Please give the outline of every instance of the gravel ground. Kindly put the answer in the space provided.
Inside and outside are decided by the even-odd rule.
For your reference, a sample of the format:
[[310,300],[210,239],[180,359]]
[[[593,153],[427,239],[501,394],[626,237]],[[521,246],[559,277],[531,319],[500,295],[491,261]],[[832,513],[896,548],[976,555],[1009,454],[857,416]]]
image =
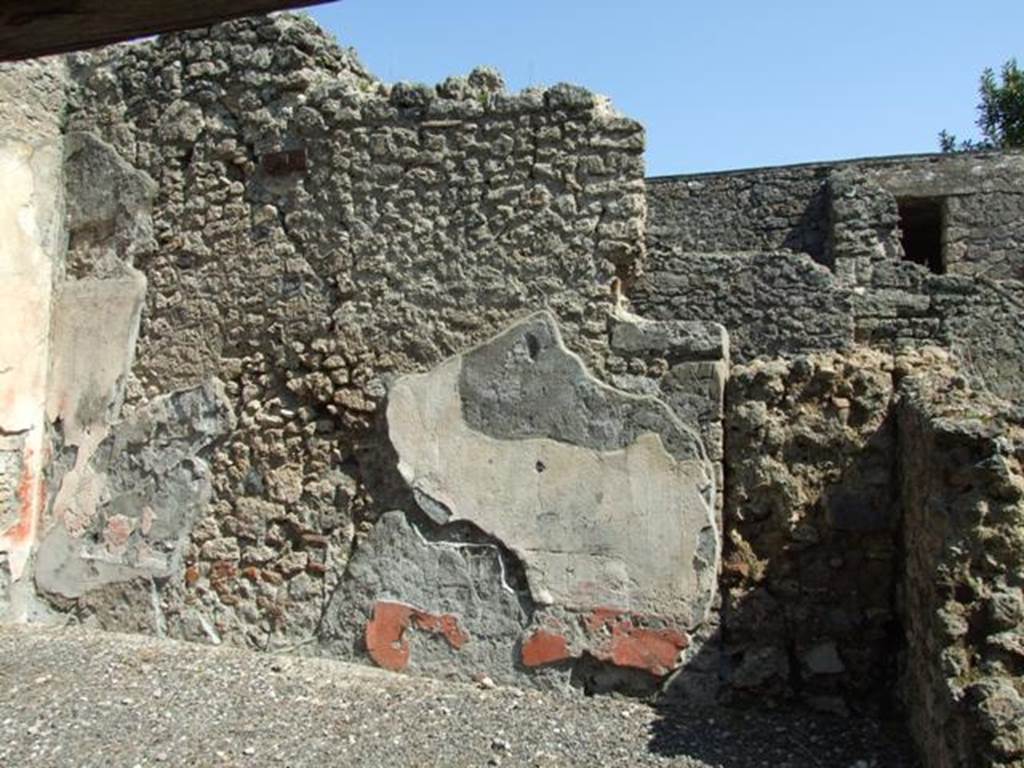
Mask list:
[[766,716],[711,709],[656,708],[632,700],[493,688],[409,677],[318,659],[276,656],[141,637],[52,628],[0,627],[0,766],[92,767],[147,766],[357,766],[617,765],[855,768],[912,765],[903,746],[870,721],[812,716],[804,712]]

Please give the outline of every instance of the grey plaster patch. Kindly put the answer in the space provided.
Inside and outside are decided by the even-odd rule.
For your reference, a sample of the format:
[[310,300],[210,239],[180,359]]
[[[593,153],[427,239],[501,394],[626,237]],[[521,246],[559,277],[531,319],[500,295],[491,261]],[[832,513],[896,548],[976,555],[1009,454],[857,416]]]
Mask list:
[[453,670],[469,673],[485,673],[497,681],[511,682],[516,674],[516,640],[530,621],[533,611],[528,597],[512,579],[512,568],[496,545],[447,539],[442,529],[429,541],[399,511],[385,512],[350,560],[344,578],[327,605],[321,628],[324,647],[331,655],[352,658],[364,650],[364,632],[378,602],[398,602],[432,615],[452,615],[468,638],[462,648],[455,649],[441,638],[412,631],[405,635],[410,642],[409,671],[448,677]]
[[92,273],[104,274],[122,262],[131,264],[136,253],[154,246],[151,208],[157,193],[157,184],[144,172],[136,169],[123,159],[113,147],[90,133],[72,131],[66,136],[64,169],[66,182],[67,208],[67,227],[69,238],[69,271],[76,276]]
[[581,360],[565,348],[553,316],[543,311],[528,318],[488,342],[463,355],[458,384],[463,416],[469,428],[500,440],[543,438],[598,451],[612,451],[626,448],[645,433],[658,434],[668,452],[681,461],[699,461],[705,457],[699,437],[679,421],[665,404],[651,397],[633,395],[607,386],[586,372]]
[[81,446],[88,432],[94,438],[119,411],[125,382],[133,358],[146,286],[145,276],[130,268],[125,268],[120,276],[101,279],[90,278],[65,282],[58,292],[52,321],[50,374],[47,395],[47,416],[52,421],[62,421],[66,443]]
[[451,520],[467,520],[501,541],[522,559],[534,601],[578,611],[601,607],[671,616],[690,628],[704,619],[715,591],[719,548],[713,512],[713,476],[699,437],[684,425],[662,401],[613,389],[593,378],[562,342],[553,317],[541,312],[522,321],[494,339],[423,374],[400,377],[392,384],[387,411],[389,436],[397,454],[399,471],[412,490],[450,512]]
[[71,522],[60,505],[63,497],[59,492],[54,507],[55,521],[42,540],[37,553],[36,582],[40,590],[74,599],[97,587],[142,576],[165,578],[179,573],[191,526],[211,496],[210,469],[201,454],[215,439],[231,430],[234,419],[221,383],[212,380],[194,389],[159,397],[116,426],[96,448],[81,476],[89,479],[77,487],[74,496],[91,495],[92,515]]

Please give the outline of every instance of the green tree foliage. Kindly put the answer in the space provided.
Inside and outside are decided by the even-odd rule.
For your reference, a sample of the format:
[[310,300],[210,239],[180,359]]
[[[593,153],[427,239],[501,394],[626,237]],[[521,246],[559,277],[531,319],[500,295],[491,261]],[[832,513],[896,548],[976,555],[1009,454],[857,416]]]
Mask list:
[[981,101],[977,107],[979,115],[976,123],[982,132],[982,139],[978,141],[966,140],[958,141],[957,137],[944,130],[938,135],[942,152],[948,152],[993,149],[1024,148],[1024,70],[1019,69],[1015,58],[1004,63],[998,80],[993,69],[987,67],[981,76],[979,91]]

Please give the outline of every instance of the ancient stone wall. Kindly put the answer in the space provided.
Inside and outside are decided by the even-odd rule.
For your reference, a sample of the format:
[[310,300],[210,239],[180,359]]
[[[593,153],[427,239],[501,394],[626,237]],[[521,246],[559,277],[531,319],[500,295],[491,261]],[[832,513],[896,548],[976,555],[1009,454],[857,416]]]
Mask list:
[[1021,213],[1024,203],[1024,154],[1017,152],[1001,153],[973,153],[927,156],[917,162],[898,162],[872,161],[855,165],[855,169],[898,199],[930,198],[942,201],[944,235],[942,245],[946,273],[980,276],[998,280],[1024,280],[1024,224]]
[[968,154],[883,158],[648,179],[649,219],[648,240],[652,247],[652,265],[658,266],[659,252],[779,251],[784,249],[809,254],[815,261],[829,263],[831,222],[829,178],[836,173],[857,175],[878,186],[895,200],[932,198],[942,202],[944,269],[949,274],[979,274],[995,279],[1024,279],[1024,226],[1021,215],[1024,201],[1024,154],[974,153]]
[[644,252],[643,131],[599,97],[568,84],[508,95],[496,73],[483,69],[435,86],[379,83],[305,18],[280,15],[69,57],[61,117],[63,209],[54,211],[68,231],[45,325],[39,419],[45,429],[45,489],[37,511],[26,606],[99,626],[367,660],[389,668],[554,685],[649,690],[713,635],[717,603],[727,334],[718,324],[646,321],[624,310],[620,285],[633,281]]
[[[721,322],[730,331],[733,361],[726,398],[723,531],[725,551],[721,624],[723,698],[740,703],[798,699],[816,708],[838,712],[886,707],[886,682],[914,652],[928,670],[948,649],[931,620],[901,615],[895,598],[903,565],[901,545],[911,526],[928,525],[902,509],[920,468],[899,467],[900,446],[916,439],[914,431],[898,430],[899,381],[915,368],[943,368],[946,355],[978,391],[1011,397],[1020,395],[1024,330],[1020,318],[1022,287],[1015,264],[1024,256],[1019,236],[1021,156],[1011,154],[872,161],[825,166],[807,166],[649,181],[648,265],[631,294],[636,312],[664,321],[686,317]],[[943,199],[946,275],[909,261],[901,237],[901,202],[907,199]],[[902,657],[903,621],[925,624],[918,645]],[[928,694],[919,680],[906,703],[912,712]],[[1014,560],[992,553],[994,568],[1012,568]],[[919,724],[919,739],[943,726]],[[962,745],[946,749],[947,761]]]
[[1015,766],[1024,763],[1024,591],[1024,420],[1020,408],[983,391],[971,390],[962,375],[949,374],[913,376],[903,388],[898,414],[905,561],[901,572],[899,609],[907,643],[901,689],[914,735],[927,766]]
[[647,238],[652,252],[651,267],[657,270],[662,267],[657,254],[677,252],[715,252],[732,251],[775,252],[785,249],[808,254],[821,262],[826,256],[829,222],[826,182],[829,167],[808,165],[688,176],[651,178],[647,182],[648,212]]
[[[975,273],[936,274],[924,266],[906,261],[899,239],[899,221],[896,199],[882,184],[857,172],[843,170],[832,174],[829,180],[832,197],[832,229],[831,258],[838,281],[850,291],[856,341],[892,351],[935,344],[953,349],[977,384],[1009,397],[1023,392],[1014,362],[1024,350],[1024,326],[1020,314],[1024,283],[1014,279],[996,279]],[[893,188],[911,181],[886,181]],[[995,160],[1016,160],[1016,155]],[[953,165],[967,161],[959,157]],[[920,193],[929,192],[925,184]]]
[[724,699],[741,704],[799,700],[824,712],[883,711],[892,706],[892,680],[900,679],[899,698],[927,766],[1016,765],[1024,753],[1021,730],[1024,620],[1020,561],[1022,496],[1020,408],[986,390],[972,388],[955,355],[935,347],[895,357],[862,347],[842,354],[826,353],[734,365],[727,392],[722,634]]
[[[0,124],[0,156],[14,192],[0,210],[0,292],[19,324],[0,329],[0,604],[8,618],[37,614],[117,629],[371,662],[390,669],[589,690],[667,691],[734,702],[801,702],[836,714],[884,708],[897,673],[925,753],[1012,755],[991,726],[1014,702],[1017,625],[949,634],[942,618],[950,603],[1014,606],[1012,531],[999,520],[981,569],[987,520],[934,520],[936,497],[1012,516],[1019,476],[1012,440],[988,439],[959,485],[960,426],[948,429],[937,393],[900,383],[959,365],[960,383],[993,398],[1021,392],[1024,284],[1017,280],[1019,155],[866,162],[643,182],[643,129],[590,92],[566,84],[513,94],[486,68],[433,86],[381,83],[305,18],[283,14],[2,71],[0,87],[20,103]],[[944,198],[949,275],[904,260],[900,200]],[[951,681],[943,662],[956,656],[982,677]],[[933,462],[943,470],[922,484],[914,478]],[[946,573],[938,585],[923,584],[931,567]],[[925,734],[950,726],[943,746]],[[943,546],[959,537],[972,554]]]
[[[1024,157],[1017,152],[879,159],[649,180],[648,273],[636,285],[634,303],[640,312],[659,318],[700,318],[723,323],[733,333],[735,360],[841,349],[852,341],[890,350],[934,344],[954,347],[970,358],[969,367],[992,388],[1006,395],[1021,391],[1019,379],[1005,364],[1024,351],[1024,333],[1019,314],[1024,272]],[[941,209],[941,273],[907,260],[901,203],[932,199]]]
[[890,416],[897,379],[891,356],[863,348],[844,353],[825,353],[739,365],[733,368],[727,392],[726,440],[725,535],[723,634],[725,677],[733,701],[801,699],[816,708],[837,713],[876,708],[885,701],[885,682],[895,674],[898,629],[892,606],[898,560],[899,507],[895,489],[896,436]]
[[607,282],[641,255],[643,130],[589,93],[566,85],[512,96],[486,69],[434,86],[380,84],[306,19],[285,16],[242,22],[72,58],[69,131],[95,136],[156,182],[152,242],[130,256],[149,281],[135,364],[126,384],[129,413],[170,392],[220,379],[238,422],[209,458],[212,484],[210,510],[198,520],[184,558],[183,596],[169,597],[164,620],[188,636],[213,636],[263,647],[293,646],[313,638],[327,599],[345,566],[354,535],[397,502],[399,490],[387,476],[368,483],[365,475],[385,463],[373,432],[389,374],[427,369],[537,307],[551,306],[569,340],[598,366],[606,330],[601,308],[612,304]]
[[[640,313],[664,320],[683,317],[719,321],[733,333],[733,358],[739,361],[847,348],[853,342],[888,350],[938,345],[957,349],[973,376],[990,388],[1009,397],[1022,391],[1014,362],[1024,349],[1024,325],[1019,314],[1024,283],[1017,280],[997,279],[964,271],[954,274],[935,274],[925,266],[906,261],[900,240],[897,198],[882,185],[911,190],[908,179],[880,180],[857,167],[834,169],[823,180],[830,225],[821,265],[810,253],[725,251],[685,252],[651,239],[647,272],[634,286],[633,303]],[[999,168],[1017,158],[1013,156],[987,158]],[[1016,204],[1012,195],[1002,202],[1003,206]]]
[[853,295],[839,284],[830,270],[801,254],[781,253],[690,253],[675,251],[670,254],[659,250],[632,293],[633,304],[642,315],[663,320],[690,318],[720,322],[730,331],[733,359],[746,362],[756,358],[847,348],[854,342]]

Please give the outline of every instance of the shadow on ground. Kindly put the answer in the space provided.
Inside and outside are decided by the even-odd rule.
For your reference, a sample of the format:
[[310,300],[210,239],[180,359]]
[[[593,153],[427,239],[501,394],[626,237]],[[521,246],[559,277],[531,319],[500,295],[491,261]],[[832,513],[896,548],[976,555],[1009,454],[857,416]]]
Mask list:
[[724,768],[919,768],[908,739],[898,726],[867,719],[825,715],[797,709],[769,713],[712,707],[698,707],[677,701],[665,700],[655,705],[658,715],[650,727],[649,751],[662,757],[688,758]]

